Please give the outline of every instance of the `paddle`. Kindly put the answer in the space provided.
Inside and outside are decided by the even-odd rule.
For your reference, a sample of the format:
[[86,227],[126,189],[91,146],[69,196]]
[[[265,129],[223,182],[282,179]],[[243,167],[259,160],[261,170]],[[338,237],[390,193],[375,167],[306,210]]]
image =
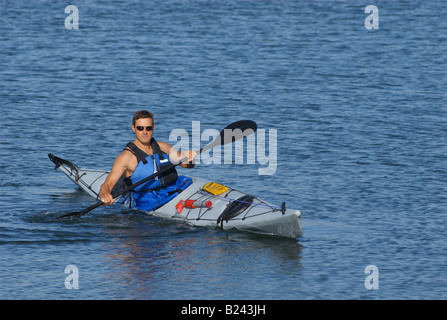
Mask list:
[[[216,146],[228,144],[254,133],[257,129],[257,124],[250,120],[241,120],[233,123],[224,128],[216,138],[209,144],[199,150],[196,154],[199,154]],[[121,190],[117,193],[113,195],[114,199],[131,191],[142,184],[158,176],[189,159],[186,156],[177,163],[166,166],[161,170]],[[81,217],[96,208],[104,204],[101,200],[95,204],[79,212],[73,212],[57,217],[56,220],[66,217]]]

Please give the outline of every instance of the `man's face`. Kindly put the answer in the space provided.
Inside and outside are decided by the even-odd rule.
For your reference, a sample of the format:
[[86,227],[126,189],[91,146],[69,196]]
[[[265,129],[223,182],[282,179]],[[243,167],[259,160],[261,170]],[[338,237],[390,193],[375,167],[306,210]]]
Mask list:
[[133,131],[135,132],[136,138],[136,139],[145,144],[149,143],[152,137],[154,125],[153,124],[153,120],[150,118],[142,118],[135,121],[135,125],[131,126]]

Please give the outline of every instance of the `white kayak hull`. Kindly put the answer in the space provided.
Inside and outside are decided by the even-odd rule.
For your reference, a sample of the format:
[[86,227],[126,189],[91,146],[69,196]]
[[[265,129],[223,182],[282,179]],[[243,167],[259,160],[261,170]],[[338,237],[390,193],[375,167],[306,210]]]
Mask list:
[[[301,237],[303,232],[300,218],[301,214],[299,210],[287,209],[272,205],[255,197],[240,214],[227,220],[218,221],[222,213],[230,205],[238,201],[241,197],[248,196],[247,193],[228,187],[228,191],[219,195],[214,195],[203,190],[203,186],[211,181],[191,176],[193,183],[169,202],[157,209],[146,213],[154,216],[188,223],[195,226],[206,227],[217,227],[225,229],[236,229],[263,234],[292,238]],[[68,161],[49,154],[50,159],[55,163],[57,168],[90,195],[97,199],[100,188],[110,171],[86,169],[79,167]],[[211,201],[212,207],[183,208],[180,213],[176,206],[180,201],[195,200],[199,202]],[[133,204],[129,197],[119,199],[117,203],[128,205]]]

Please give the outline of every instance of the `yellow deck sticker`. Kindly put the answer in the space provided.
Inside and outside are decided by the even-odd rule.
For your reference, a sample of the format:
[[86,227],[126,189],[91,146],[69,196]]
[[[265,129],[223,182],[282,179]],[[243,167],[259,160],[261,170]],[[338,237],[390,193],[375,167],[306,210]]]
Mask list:
[[215,182],[209,182],[203,186],[203,190],[214,195],[219,195],[228,191],[228,187],[225,186]]

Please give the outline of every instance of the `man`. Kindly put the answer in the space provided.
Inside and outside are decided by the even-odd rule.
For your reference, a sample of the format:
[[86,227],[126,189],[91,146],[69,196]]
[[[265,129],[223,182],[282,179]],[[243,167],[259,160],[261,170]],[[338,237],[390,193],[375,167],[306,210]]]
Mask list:
[[[197,154],[192,150],[182,153],[171,147],[168,143],[162,142],[158,142],[153,138],[154,122],[153,114],[145,110],[142,110],[135,113],[131,127],[135,134],[135,140],[127,144],[126,148],[122,152],[115,160],[111,171],[100,188],[99,197],[105,205],[111,205],[114,201],[112,194],[112,190],[124,174],[128,185],[135,183],[152,174],[163,169],[167,165],[174,163],[178,163],[181,159],[188,158],[187,162],[179,165],[185,168],[190,168],[194,167],[193,160]],[[139,186],[133,190],[133,198],[135,202],[135,206],[139,209],[147,211],[155,210],[170,200],[192,183],[191,179],[187,177],[178,175],[176,170],[173,168],[158,176]]]

